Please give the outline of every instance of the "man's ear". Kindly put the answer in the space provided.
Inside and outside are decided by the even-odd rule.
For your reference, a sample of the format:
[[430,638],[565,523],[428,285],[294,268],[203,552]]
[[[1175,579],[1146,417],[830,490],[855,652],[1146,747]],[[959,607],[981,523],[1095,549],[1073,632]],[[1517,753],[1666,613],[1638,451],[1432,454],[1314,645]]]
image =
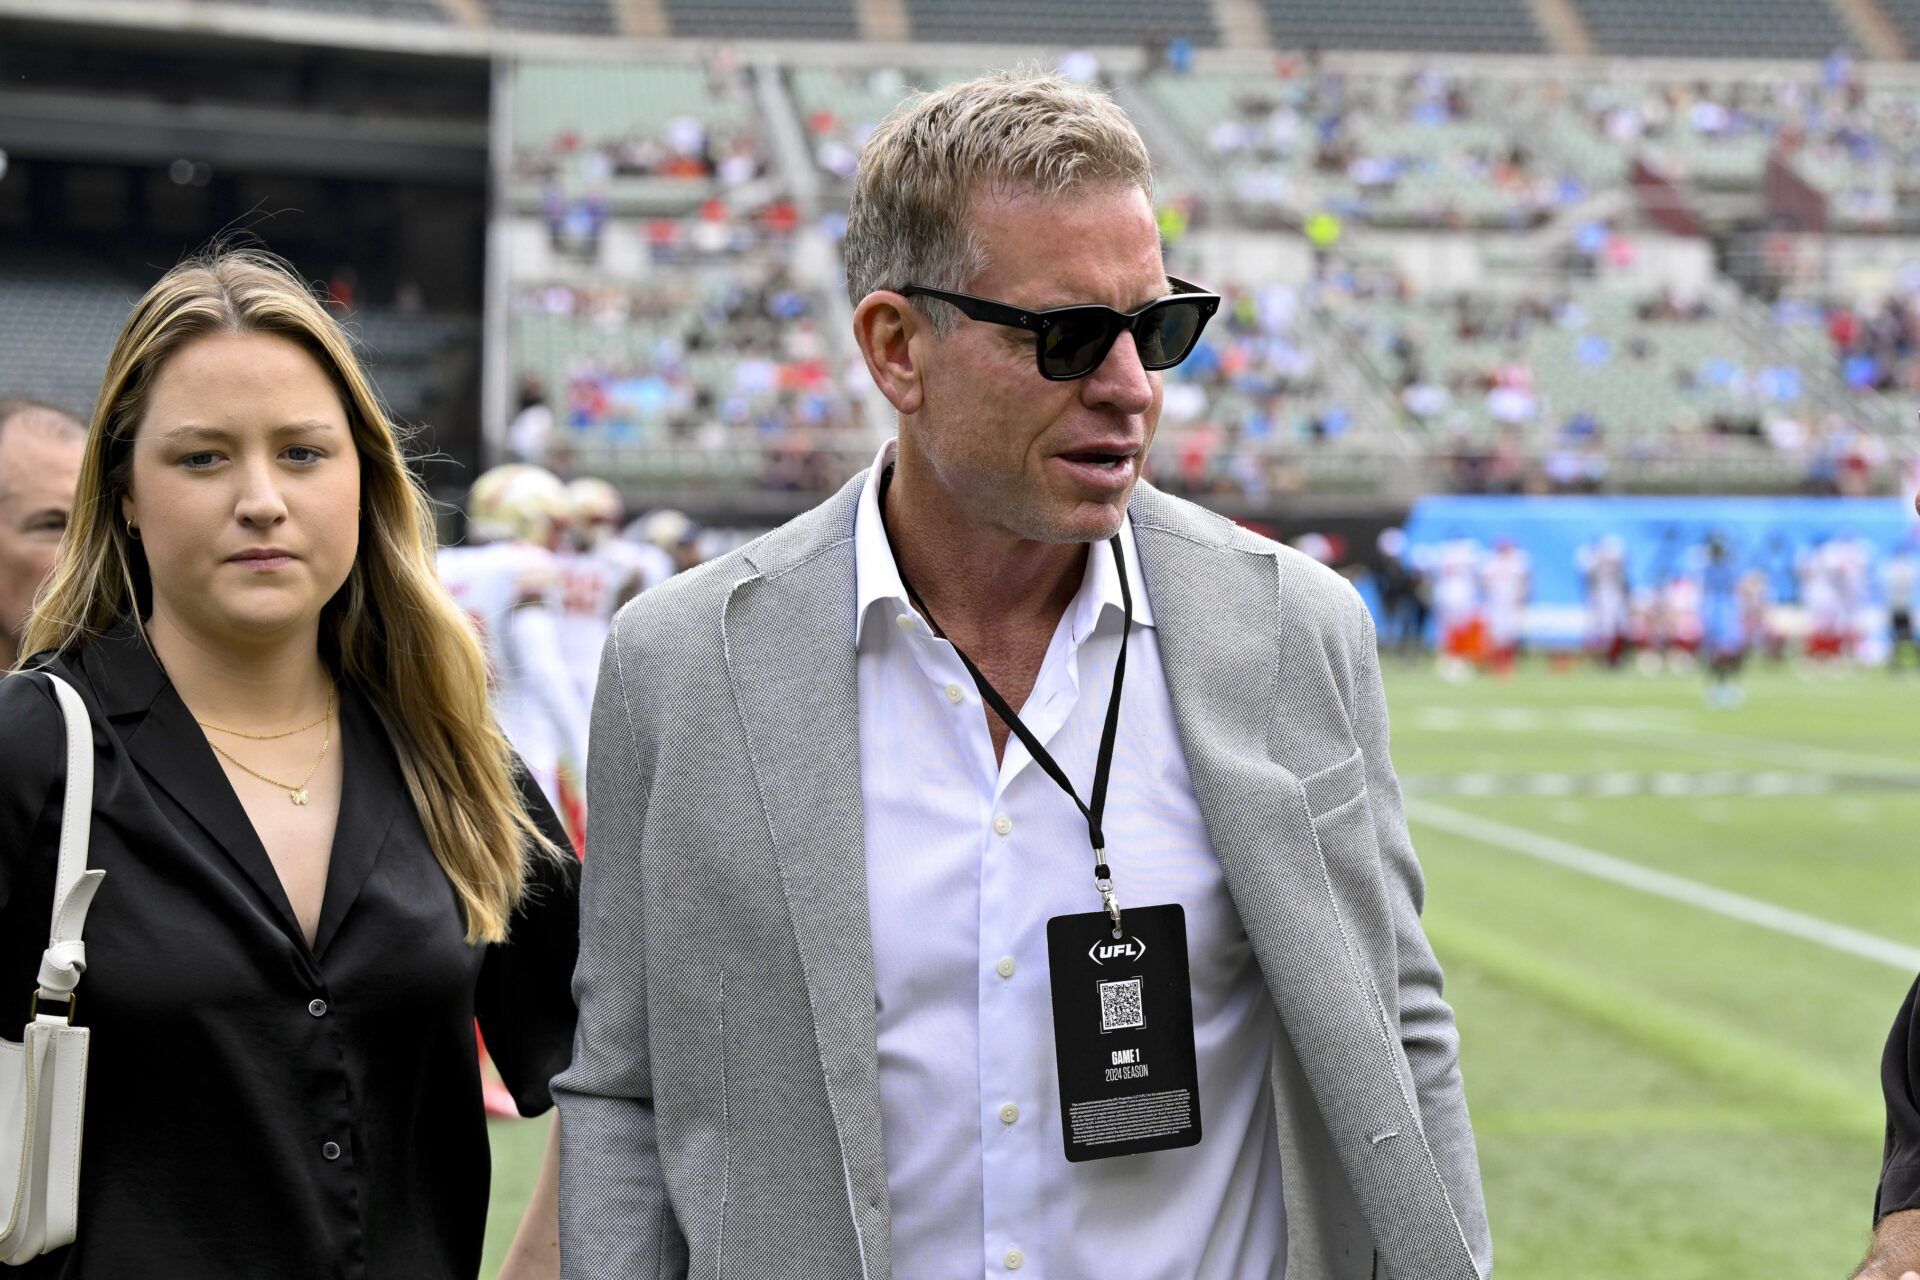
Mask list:
[[919,412],[924,402],[923,383],[915,359],[926,351],[928,340],[934,336],[922,313],[902,294],[883,290],[868,293],[854,309],[854,335],[875,385],[902,416]]

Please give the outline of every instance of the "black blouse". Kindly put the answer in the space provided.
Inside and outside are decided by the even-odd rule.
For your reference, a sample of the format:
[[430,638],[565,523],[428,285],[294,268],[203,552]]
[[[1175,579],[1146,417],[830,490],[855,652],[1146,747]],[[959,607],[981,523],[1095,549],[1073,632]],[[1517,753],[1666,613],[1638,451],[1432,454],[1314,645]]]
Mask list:
[[[577,953],[577,868],[543,859],[505,945],[468,946],[455,892],[432,852],[382,722],[359,690],[341,688],[344,789],[315,943],[309,949],[265,850],[207,742],[144,641],[127,626],[50,666],[78,689],[94,717],[96,784],[89,865],[107,872],[86,923],[87,969],[78,989],[77,1022],[92,1028],[77,1242],[10,1273],[35,1280],[472,1280],[479,1268],[491,1173],[473,1021],[524,1114],[550,1107],[549,1081],[569,1060],[575,1012],[568,985]],[[63,721],[44,678],[0,679],[0,1036],[19,1038],[47,936],[64,780]],[[568,846],[549,806],[530,782],[527,800],[560,849]]]
[[1882,1060],[1882,1082],[1887,1114],[1887,1127],[1881,1177],[1876,1200],[1875,1218],[1901,1210],[1920,1208],[1920,1010],[1916,1003],[1920,993],[1920,980],[1915,980],[1894,1022]]

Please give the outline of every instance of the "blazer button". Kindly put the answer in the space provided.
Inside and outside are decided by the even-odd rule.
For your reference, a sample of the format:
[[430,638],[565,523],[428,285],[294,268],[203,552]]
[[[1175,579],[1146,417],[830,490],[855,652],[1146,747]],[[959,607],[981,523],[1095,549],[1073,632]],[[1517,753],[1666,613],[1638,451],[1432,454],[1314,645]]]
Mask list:
[[308,1003],[307,1010],[311,1016],[318,1018],[323,1017],[328,1013],[329,1007],[325,999],[315,998]]
[[321,1151],[324,1159],[328,1161],[336,1161],[342,1153],[342,1149],[338,1143],[333,1141],[328,1141],[323,1144]]

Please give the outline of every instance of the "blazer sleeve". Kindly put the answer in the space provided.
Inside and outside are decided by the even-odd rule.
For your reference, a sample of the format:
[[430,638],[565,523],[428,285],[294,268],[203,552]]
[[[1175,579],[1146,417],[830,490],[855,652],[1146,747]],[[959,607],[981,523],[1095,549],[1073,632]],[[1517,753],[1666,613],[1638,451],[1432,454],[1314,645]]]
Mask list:
[[569,984],[578,954],[578,884],[580,869],[565,829],[536,782],[521,768],[518,773],[523,805],[565,861],[540,853],[532,858],[526,891],[511,921],[507,940],[490,947],[483,962],[476,995],[476,1012],[489,1053],[523,1116],[542,1114],[552,1105],[551,1082],[569,1061],[577,1018]]
[[0,1036],[18,1041],[49,931],[62,806],[65,794],[64,760],[65,722],[47,680],[18,674],[0,677]]
[[619,619],[603,653],[592,723],[588,778],[588,835],[581,894],[581,952],[573,983],[579,1018],[571,1066],[553,1083],[561,1120],[560,1206],[562,1280],[593,1280],[611,1276],[681,1280],[687,1275],[687,1245],[667,1195],[658,1146],[648,1031],[645,854],[643,846],[649,779],[640,754],[626,674]]
[[1897,1014],[1882,1059],[1882,1081],[1886,1110],[1886,1133],[1881,1174],[1876,1198],[1875,1221],[1889,1213],[1920,1208],[1920,1025],[1915,1025],[1920,1018],[1920,980],[1916,980]]
[[1492,1272],[1492,1247],[1476,1151],[1459,1064],[1459,1041],[1453,1012],[1443,996],[1443,976],[1419,918],[1424,904],[1424,882],[1407,827],[1400,788],[1389,754],[1390,730],[1374,625],[1364,606],[1360,606],[1356,733],[1366,767],[1366,789],[1393,909],[1401,1041],[1412,1072],[1423,1128],[1468,1248],[1482,1276]]

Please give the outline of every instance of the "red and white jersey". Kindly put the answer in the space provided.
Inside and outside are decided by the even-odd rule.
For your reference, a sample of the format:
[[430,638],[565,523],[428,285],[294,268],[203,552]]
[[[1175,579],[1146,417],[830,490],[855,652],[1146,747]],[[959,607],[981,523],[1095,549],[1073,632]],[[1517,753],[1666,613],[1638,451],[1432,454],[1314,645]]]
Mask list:
[[441,580],[478,631],[487,654],[493,703],[501,728],[552,801],[558,801],[557,777],[563,765],[584,777],[588,718],[586,705],[560,658],[558,636],[560,567],[553,553],[526,543],[502,542],[442,549],[438,558]]
[[1523,609],[1530,597],[1531,563],[1529,553],[1518,547],[1505,547],[1494,551],[1488,555],[1480,571],[1487,603],[1490,609]]
[[1481,600],[1479,583],[1475,570],[1479,549],[1477,543],[1462,539],[1447,543],[1440,548],[1433,574],[1432,607],[1443,632],[1447,627],[1464,623],[1478,612]]
[[1663,590],[1662,595],[1667,624],[1667,635],[1674,643],[1686,646],[1697,645],[1703,637],[1704,626],[1702,590],[1698,581],[1691,577],[1680,576],[1672,579]]
[[1497,647],[1507,649],[1518,643],[1523,631],[1527,604],[1531,588],[1531,561],[1527,552],[1515,545],[1496,549],[1488,555],[1480,568],[1490,638]]
[[563,661],[589,708],[592,703],[602,651],[615,611],[648,583],[643,553],[639,547],[614,536],[588,550],[556,556],[559,574],[560,636]]
[[1577,564],[1585,580],[1585,594],[1590,638],[1602,642],[1610,642],[1628,631],[1629,593],[1624,560],[1619,548],[1606,542],[1582,548],[1578,555]]
[[1843,607],[1850,617],[1869,602],[1871,597],[1873,554],[1872,548],[1858,536],[1841,536],[1828,544],[1831,568]]

